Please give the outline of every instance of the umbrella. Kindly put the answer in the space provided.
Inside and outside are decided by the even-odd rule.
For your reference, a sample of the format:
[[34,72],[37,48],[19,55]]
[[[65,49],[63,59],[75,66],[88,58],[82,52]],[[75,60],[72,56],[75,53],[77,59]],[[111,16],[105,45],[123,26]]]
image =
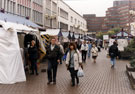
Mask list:
[[71,37],[70,31],[69,30],[68,38],[70,41]]
[[73,42],[75,40],[75,36],[73,31],[72,40]]
[[83,35],[81,33],[81,39],[83,39]]
[[78,38],[79,40],[80,38],[80,33]]

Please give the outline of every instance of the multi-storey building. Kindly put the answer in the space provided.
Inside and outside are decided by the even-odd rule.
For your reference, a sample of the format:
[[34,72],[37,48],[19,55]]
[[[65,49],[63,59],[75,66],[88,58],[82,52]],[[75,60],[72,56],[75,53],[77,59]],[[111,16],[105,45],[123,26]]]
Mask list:
[[20,16],[28,18],[32,21],[42,26],[43,24],[43,0],[0,0],[0,9],[4,9],[6,13],[7,12],[12,13]]
[[118,11],[116,7],[110,7],[112,8],[108,8],[108,10],[106,12],[106,19],[105,23],[108,29],[114,28],[115,27],[119,27],[119,18]]
[[57,7],[57,2],[59,1],[55,0],[44,0],[44,26],[47,28],[58,28],[57,17],[58,10]]
[[46,28],[61,28],[66,31],[78,32],[87,31],[87,24],[85,19],[79,14],[70,7],[62,0],[0,0],[0,9],[4,9],[6,13],[7,12],[12,13],[12,14],[16,14],[16,15],[28,18],[35,23]]
[[113,6],[114,7],[108,8],[108,10],[106,12],[106,19],[107,17],[106,23],[108,30],[112,28],[117,27],[123,28],[127,30],[129,30],[129,28],[128,24],[129,24],[135,20],[134,16],[131,14],[130,13],[131,10],[134,10],[135,12],[135,0],[116,0],[118,1],[114,1]]
[[94,14],[86,14],[82,16],[86,19],[87,23],[88,32],[94,32],[105,31],[105,28],[104,23],[105,17],[96,17],[96,15]]
[[44,13],[45,22],[44,24],[46,28],[60,28],[64,31],[78,32],[87,31],[87,27],[86,26],[87,24],[85,19],[79,14],[66,4],[64,1],[60,0],[46,0],[46,2],[44,2],[46,7],[44,7],[45,13],[44,11],[45,15]]

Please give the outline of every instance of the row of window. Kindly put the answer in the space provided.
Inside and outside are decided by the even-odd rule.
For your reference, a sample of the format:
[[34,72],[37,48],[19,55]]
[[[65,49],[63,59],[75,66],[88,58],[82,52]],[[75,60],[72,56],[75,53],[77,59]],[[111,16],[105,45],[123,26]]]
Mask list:
[[64,18],[68,20],[68,13],[62,9],[60,9],[60,15],[63,19]]
[[[1,0],[1,9],[2,7],[3,9],[2,4],[4,4],[4,7],[5,11],[12,13],[15,13],[15,2],[8,0]],[[3,2],[2,3],[2,1],[3,1]]]
[[17,0],[17,3],[24,6],[31,7],[31,0]]
[[77,21],[77,19],[75,17],[74,22],[73,21],[73,17],[71,15],[71,23],[73,23],[80,25],[80,26],[85,28],[85,27],[84,23],[83,23],[78,20],[78,24]]
[[32,1],[40,5],[43,5],[43,0],[34,0]]
[[[28,2],[31,2],[31,0],[18,0],[18,3],[16,7],[16,3],[12,0],[0,0],[0,8],[4,8],[5,10],[6,11],[11,13],[21,15],[19,16],[31,17],[31,12],[32,12],[30,7],[26,6],[25,4],[25,7],[22,3],[26,4],[24,3],[29,4]],[[42,16],[43,16],[42,12],[37,12],[39,11],[33,10],[33,16],[32,14],[33,20],[33,21],[37,23],[42,24]],[[42,11],[42,6],[36,7],[35,5],[36,8],[41,10]],[[20,3],[22,4],[19,4]]]
[[32,17],[34,22],[41,24],[42,22],[42,20],[43,14],[37,11],[33,10],[33,14]]
[[43,6],[36,3],[33,3],[33,9],[41,12],[43,11]]
[[17,11],[18,15],[25,16],[26,17],[30,17],[31,15],[31,8],[25,7],[19,4],[17,6]]

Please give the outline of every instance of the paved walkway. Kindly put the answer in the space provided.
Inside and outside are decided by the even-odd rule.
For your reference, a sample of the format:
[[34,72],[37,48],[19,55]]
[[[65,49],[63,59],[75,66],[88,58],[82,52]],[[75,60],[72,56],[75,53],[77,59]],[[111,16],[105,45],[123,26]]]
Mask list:
[[27,78],[27,82],[14,84],[15,85],[0,85],[0,94],[135,94],[135,91],[131,89],[126,73],[125,74],[126,67],[125,67],[128,62],[129,61],[123,61],[121,60],[117,61],[116,68],[112,69],[109,67],[111,67],[110,62],[108,58],[106,58],[106,54],[105,51],[103,51],[99,53],[99,56],[96,64],[92,63],[92,61],[91,60],[87,60],[87,62],[84,66],[85,77],[81,78],[80,77],[80,82],[79,86],[71,87],[71,81],[69,72],[67,71],[65,66],[64,64],[60,65],[59,66],[57,78],[57,84],[55,85],[47,85],[47,76],[46,72],[44,73],[40,73],[39,76],[28,76]]

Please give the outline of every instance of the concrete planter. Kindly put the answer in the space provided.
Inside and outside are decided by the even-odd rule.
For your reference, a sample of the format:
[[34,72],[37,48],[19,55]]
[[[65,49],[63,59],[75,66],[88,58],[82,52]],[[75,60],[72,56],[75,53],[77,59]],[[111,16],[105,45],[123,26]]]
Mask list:
[[131,86],[135,91],[135,68],[131,67],[130,64],[127,64],[126,67],[126,72],[128,76]]

